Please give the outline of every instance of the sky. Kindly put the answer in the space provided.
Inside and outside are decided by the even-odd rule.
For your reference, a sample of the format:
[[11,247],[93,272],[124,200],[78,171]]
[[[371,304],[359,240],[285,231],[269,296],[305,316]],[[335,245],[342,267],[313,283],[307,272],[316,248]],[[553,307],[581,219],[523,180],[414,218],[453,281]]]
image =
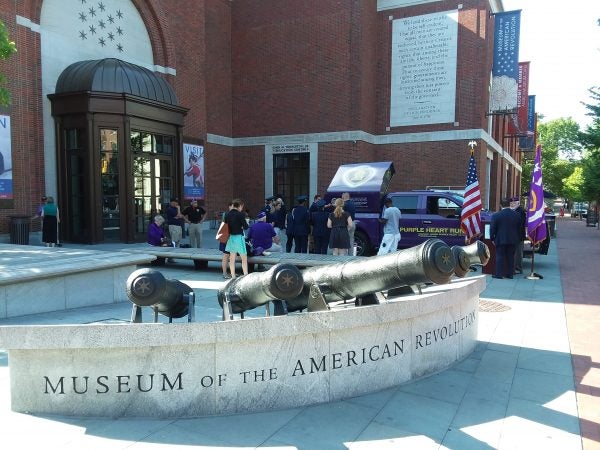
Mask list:
[[543,122],[560,118],[570,117],[578,123],[582,130],[593,121],[585,114],[589,111],[580,102],[594,103],[589,94],[588,89],[595,86],[600,87],[600,27],[598,23],[600,16],[600,0],[503,0],[504,11],[522,10],[521,15],[519,58],[521,62],[530,61],[529,95],[536,95],[536,113],[544,115]]

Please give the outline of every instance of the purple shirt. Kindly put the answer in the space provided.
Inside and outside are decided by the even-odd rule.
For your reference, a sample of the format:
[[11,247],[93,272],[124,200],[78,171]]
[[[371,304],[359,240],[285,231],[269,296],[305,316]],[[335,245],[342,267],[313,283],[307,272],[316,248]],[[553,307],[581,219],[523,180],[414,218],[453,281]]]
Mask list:
[[248,236],[251,240],[254,248],[258,247],[262,247],[263,249],[267,250],[271,247],[273,242],[272,239],[276,234],[271,224],[261,221],[253,223],[249,230]]
[[154,246],[161,246],[162,242],[162,238],[164,238],[164,230],[153,221],[148,228],[148,238],[147,242]]

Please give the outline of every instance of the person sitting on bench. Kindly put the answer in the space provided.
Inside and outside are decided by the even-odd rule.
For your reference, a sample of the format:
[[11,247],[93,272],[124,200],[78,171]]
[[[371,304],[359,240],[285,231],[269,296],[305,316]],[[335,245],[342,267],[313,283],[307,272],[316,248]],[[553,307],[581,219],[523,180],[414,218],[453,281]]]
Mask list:
[[251,241],[253,250],[261,248],[263,249],[262,255],[265,252],[282,252],[282,247],[279,243],[279,237],[275,231],[271,223],[266,222],[267,217],[266,212],[262,211],[257,215],[255,223],[251,225],[248,233],[248,237]]

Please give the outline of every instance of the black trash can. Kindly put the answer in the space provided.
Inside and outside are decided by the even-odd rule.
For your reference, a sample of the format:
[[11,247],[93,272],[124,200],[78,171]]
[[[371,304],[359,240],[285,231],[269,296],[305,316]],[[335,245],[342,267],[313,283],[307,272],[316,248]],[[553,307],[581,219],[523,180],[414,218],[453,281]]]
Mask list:
[[10,227],[10,244],[29,245],[30,221],[31,220],[30,216],[11,216]]

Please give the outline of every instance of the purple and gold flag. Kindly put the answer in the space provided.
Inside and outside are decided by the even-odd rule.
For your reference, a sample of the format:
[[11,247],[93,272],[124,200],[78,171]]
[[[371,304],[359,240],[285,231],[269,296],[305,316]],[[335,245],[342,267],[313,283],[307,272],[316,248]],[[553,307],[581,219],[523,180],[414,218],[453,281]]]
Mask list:
[[543,183],[541,161],[541,146],[538,145],[535,158],[528,200],[527,221],[527,233],[531,241],[532,246],[546,239],[547,233],[544,208]]

